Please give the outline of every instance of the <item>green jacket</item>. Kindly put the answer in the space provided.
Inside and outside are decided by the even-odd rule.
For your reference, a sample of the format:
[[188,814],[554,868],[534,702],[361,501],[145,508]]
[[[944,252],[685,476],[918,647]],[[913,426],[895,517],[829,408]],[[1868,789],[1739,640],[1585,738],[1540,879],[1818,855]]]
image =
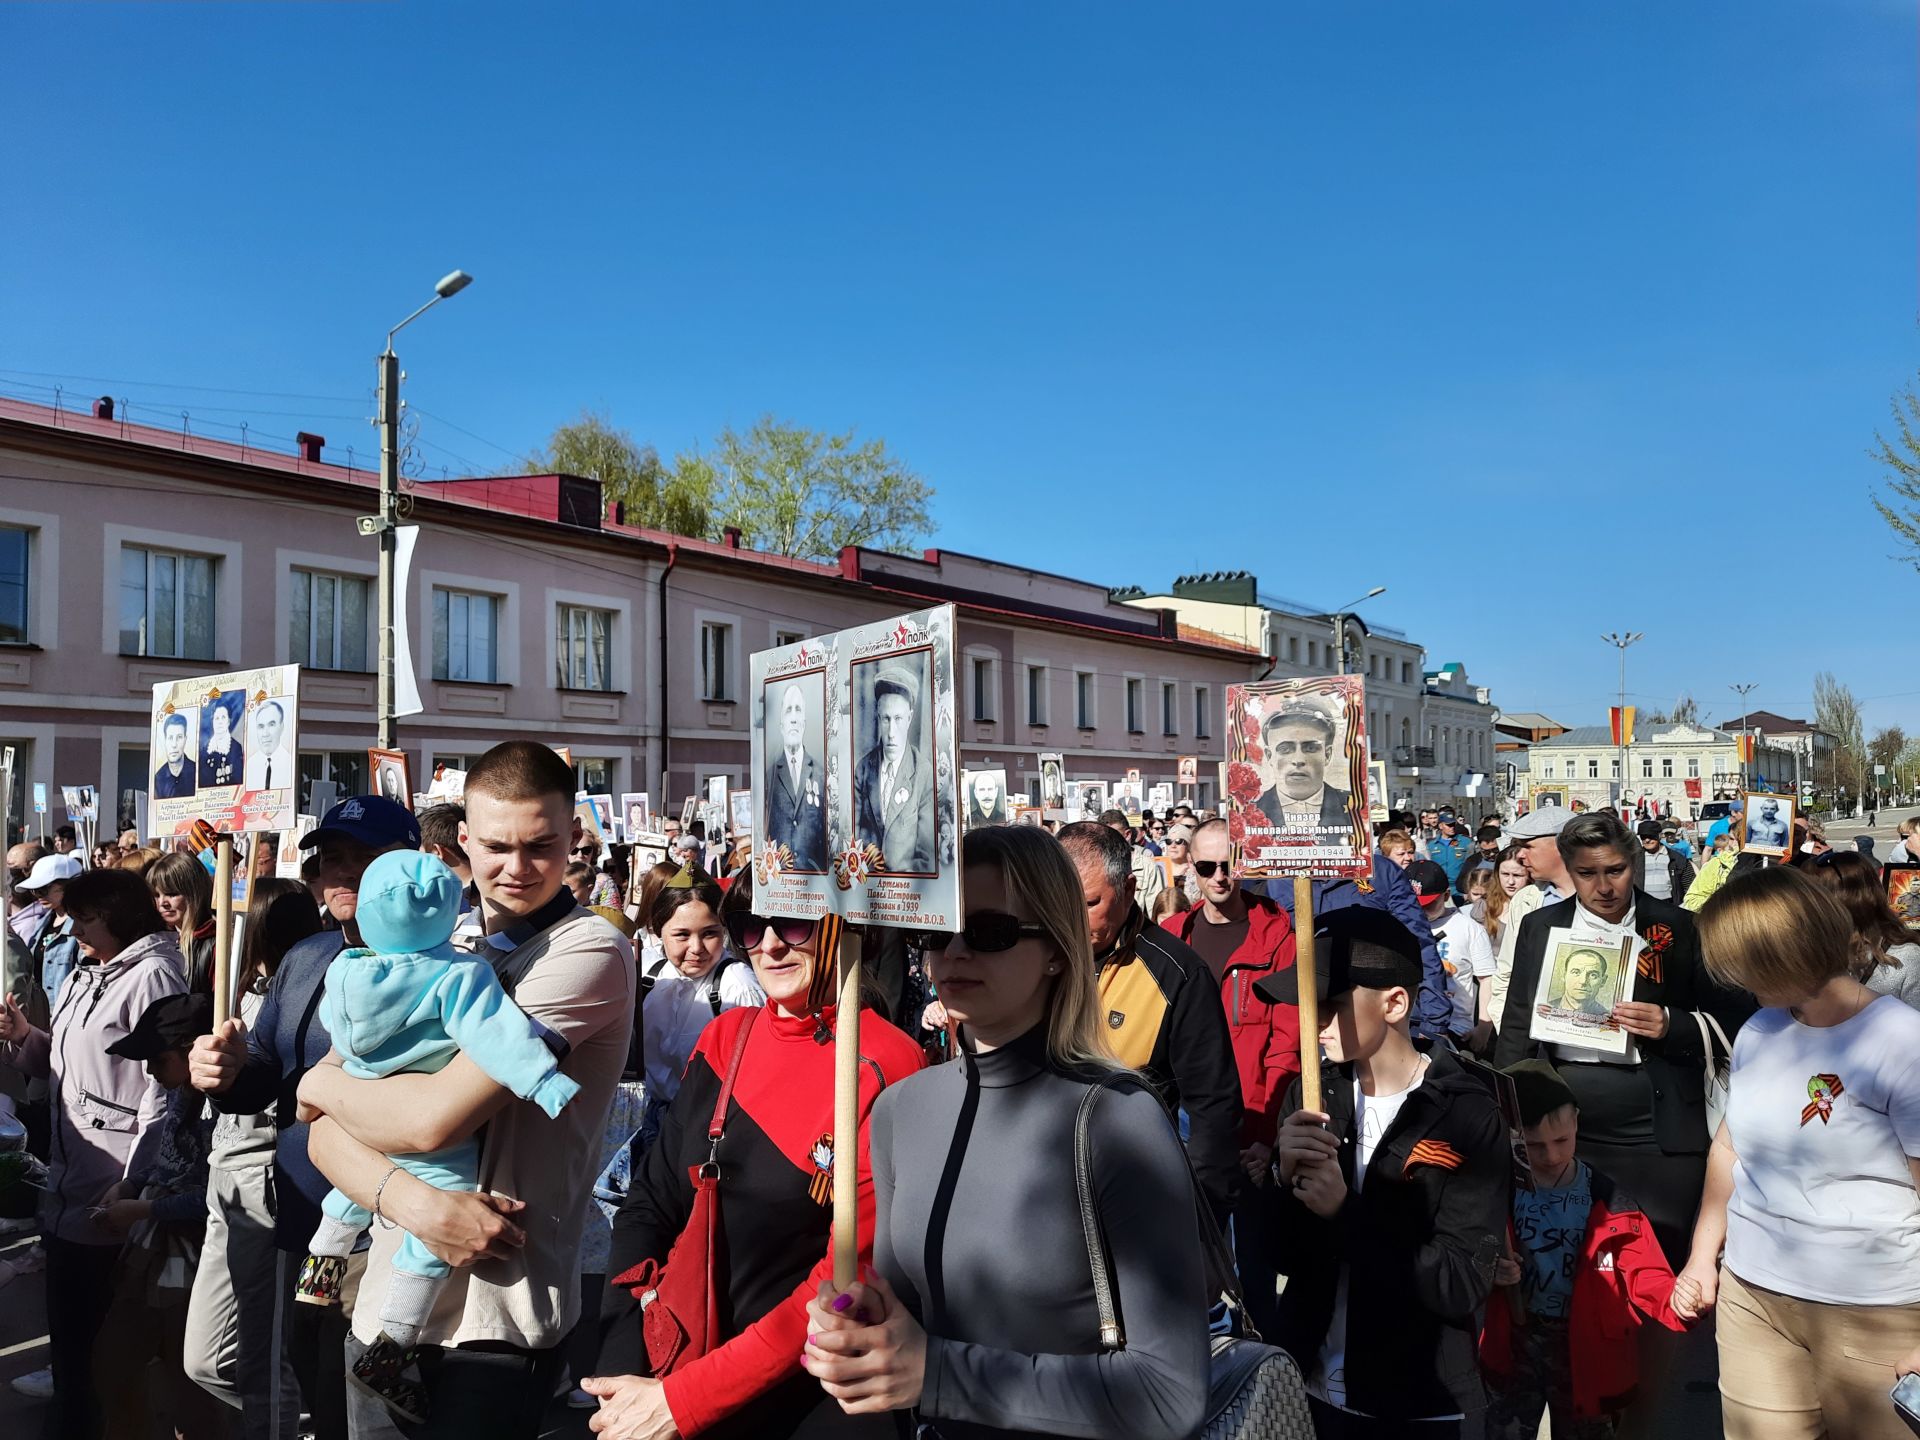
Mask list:
[[1718,853],[1702,865],[1692,884],[1688,887],[1682,907],[1690,912],[1698,912],[1725,882],[1739,856],[1739,851],[1729,850]]

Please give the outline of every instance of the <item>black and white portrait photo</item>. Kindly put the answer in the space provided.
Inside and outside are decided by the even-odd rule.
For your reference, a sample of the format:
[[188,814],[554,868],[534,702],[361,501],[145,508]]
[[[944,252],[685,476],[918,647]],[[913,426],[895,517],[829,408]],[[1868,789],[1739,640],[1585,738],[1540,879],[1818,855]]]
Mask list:
[[159,728],[157,751],[162,758],[153,776],[153,793],[156,798],[171,799],[194,796],[197,789],[197,768],[191,732],[194,727],[193,717],[175,711],[162,717]]
[[965,827],[970,830],[976,827],[1010,823],[1011,814],[1004,767],[968,771],[963,776],[965,799]]
[[403,750],[370,749],[367,753],[375,793],[410,811],[413,807],[413,795],[408,758]]
[[652,831],[649,793],[644,792],[625,792],[620,795],[621,830],[623,838],[632,844],[632,837]]
[[775,846],[785,846],[792,859],[781,861],[784,869],[806,873],[824,873],[829,852],[827,824],[824,749],[825,673],[813,671],[769,681],[765,688],[766,719],[764,797],[766,841]]
[[1056,753],[1044,753],[1039,756],[1040,780],[1040,805],[1044,808],[1055,809],[1064,808],[1065,790],[1062,757]]
[[856,840],[877,847],[887,872],[918,875],[937,874],[936,775],[930,718],[923,700],[931,694],[931,651],[918,649],[852,665],[851,678],[855,764],[853,790]]
[[1273,826],[1351,826],[1351,793],[1336,783],[1342,767],[1334,763],[1341,753],[1341,723],[1339,707],[1304,696],[1290,699],[1272,708],[1261,720],[1262,758],[1259,769],[1264,785],[1255,805]]
[[1793,826],[1796,815],[1796,802],[1793,796],[1749,793],[1744,799],[1746,822],[1742,849],[1747,852],[1785,859],[1791,855]]
[[288,742],[291,736],[286,702],[276,697],[261,702],[255,706],[249,720],[246,742],[245,788],[249,790],[274,790],[292,786],[295,782],[296,767],[295,758]]
[[244,782],[245,762],[242,719],[245,705],[245,693],[238,690],[227,690],[206,701],[202,708],[199,765],[199,784],[202,789],[238,786]]

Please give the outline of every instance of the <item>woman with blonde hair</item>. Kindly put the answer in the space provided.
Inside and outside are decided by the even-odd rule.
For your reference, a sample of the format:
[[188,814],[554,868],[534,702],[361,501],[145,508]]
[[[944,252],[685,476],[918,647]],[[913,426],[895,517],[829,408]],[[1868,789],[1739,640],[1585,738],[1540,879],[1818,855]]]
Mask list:
[[187,962],[189,989],[194,992],[212,992],[215,915],[212,878],[198,858],[181,850],[162,855],[143,872],[162,920],[177,936],[180,952]]
[[[1079,873],[1059,841],[1029,826],[975,829],[962,842],[965,921],[960,933],[925,936],[925,950],[941,999],[964,1039],[958,1062],[925,1071],[880,1096],[871,1125],[877,1218],[873,1281],[838,1296],[826,1285],[811,1308],[806,1367],[850,1416],[908,1409],[939,1433],[974,1438],[1007,1434],[1124,1435],[1146,1440],[1186,1440],[1200,1427],[1209,1388],[1208,1309],[1196,1190],[1170,1119],[1151,1090],[1122,1070],[1109,1052]],[[1126,1343],[1113,1349],[1104,1341],[1076,1183],[1076,1118],[1094,1084],[1110,1090],[1090,1114],[1087,1167]]]
[[1794,867],[1775,866],[1731,878],[1700,912],[1704,964],[1719,983],[1749,989],[1764,1007],[1741,1029],[1733,1047],[1730,1105],[1714,1141],[1692,1251],[1675,1289],[1674,1310],[1688,1320],[1716,1307],[1724,1429],[1730,1440],[1818,1436],[1894,1440],[1907,1434],[1887,1395],[1897,1376],[1920,1371],[1920,1013],[1857,979],[1864,946],[1843,906]]

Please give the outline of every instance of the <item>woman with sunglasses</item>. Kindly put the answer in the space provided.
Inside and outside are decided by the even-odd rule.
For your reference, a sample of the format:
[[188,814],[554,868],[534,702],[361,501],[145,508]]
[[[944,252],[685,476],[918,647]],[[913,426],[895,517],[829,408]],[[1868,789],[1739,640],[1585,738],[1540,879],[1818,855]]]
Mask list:
[[[1132,1083],[1108,1052],[1079,874],[1057,840],[1027,826],[973,830],[962,844],[967,912],[963,933],[925,938],[934,980],[965,1041],[960,1062],[933,1068],[882,1095],[872,1118],[872,1154],[878,1216],[874,1280],[839,1296],[825,1285],[810,1310],[806,1367],[850,1416],[907,1410],[948,1440],[1013,1435],[1123,1435],[1135,1440],[1186,1440],[1200,1428],[1209,1388],[1208,1303],[1194,1183],[1169,1118],[1145,1083]],[[1090,1117],[1088,1167],[1125,1341],[1104,1347],[1072,1162],[1077,1116],[1090,1084],[1117,1081]]]
[[[734,943],[750,960],[767,1004],[727,1010],[707,1025],[615,1222],[610,1263],[615,1318],[600,1356],[604,1376],[582,1384],[602,1405],[595,1422],[602,1440],[657,1440],[694,1435],[775,1440],[790,1435],[893,1434],[885,1416],[852,1421],[800,1369],[808,1303],[832,1271],[829,1254],[836,1011],[833,977],[839,922],[769,919],[754,914],[752,872],[737,876],[723,903],[722,918]],[[693,1173],[712,1159],[720,1166],[718,1205],[723,1239],[713,1269],[723,1341],[661,1380],[648,1378],[636,1299],[647,1261],[662,1269],[693,1208]],[[920,1046],[863,1004],[861,1039],[859,1176],[861,1261],[871,1258],[874,1193],[867,1163],[867,1120],[877,1095],[923,1066]],[[709,1125],[728,1074],[733,1082],[718,1148],[709,1147]]]

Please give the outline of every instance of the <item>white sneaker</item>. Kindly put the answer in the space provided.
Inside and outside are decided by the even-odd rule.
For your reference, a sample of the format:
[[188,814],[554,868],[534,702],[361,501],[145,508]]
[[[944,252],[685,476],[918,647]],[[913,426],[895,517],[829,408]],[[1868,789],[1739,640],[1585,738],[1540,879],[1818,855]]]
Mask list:
[[54,1394],[53,1374],[50,1367],[38,1370],[13,1378],[10,1387],[17,1393],[32,1399],[51,1399]]
[[583,1410],[595,1409],[599,1403],[598,1398],[590,1394],[583,1389],[576,1386],[570,1390],[566,1402],[569,1408]]

